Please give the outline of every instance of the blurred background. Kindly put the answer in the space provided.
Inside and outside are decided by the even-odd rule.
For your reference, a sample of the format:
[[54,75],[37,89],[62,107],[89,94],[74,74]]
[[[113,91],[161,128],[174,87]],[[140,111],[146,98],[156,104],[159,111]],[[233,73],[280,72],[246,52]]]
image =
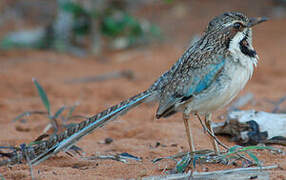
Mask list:
[[[228,11],[240,11],[250,17],[267,16],[270,20],[257,26],[253,30],[253,36],[254,46],[260,58],[258,65],[252,78],[240,95],[250,92],[256,99],[242,108],[271,111],[278,100],[286,94],[286,59],[285,45],[286,41],[286,0],[136,0],[0,0],[0,139],[1,145],[18,145],[24,142],[30,142],[40,135],[49,121],[41,116],[31,116],[22,121],[11,122],[16,116],[26,111],[45,110],[31,78],[36,78],[43,87],[49,98],[51,106],[51,111],[56,112],[63,104],[69,106],[76,104],[75,114],[86,116],[91,116],[147,88],[180,57],[188,46],[199,38],[210,20],[214,17]],[[67,179],[77,178],[81,175],[88,177],[102,177],[125,178],[159,174],[158,165],[151,164],[150,159],[162,156],[173,155],[181,151],[187,150],[184,127],[179,113],[169,118],[156,121],[154,117],[157,105],[151,104],[144,104],[114,122],[82,139],[78,144],[86,153],[127,152],[146,159],[143,163],[130,166],[118,162],[101,161],[94,172],[94,163],[82,165],[88,167],[85,172],[71,166],[76,165],[77,160],[60,156],[55,157],[36,167],[45,170],[40,172],[48,179],[58,178],[62,175]],[[207,141],[202,141],[201,137],[207,138],[203,132],[198,121],[194,120],[192,125],[196,148],[201,149],[212,147]],[[29,172],[27,166],[13,171],[1,171],[5,177],[13,178],[29,177]],[[101,143],[105,138],[112,138],[113,142],[109,146]],[[281,109],[286,111],[286,106],[281,104]],[[158,141],[162,146],[154,148]],[[224,114],[225,109],[215,115]],[[275,159],[282,163],[284,159]],[[285,174],[285,170],[281,171],[281,175]],[[270,162],[274,159],[265,159]],[[227,144],[227,140],[221,139]]]
[[19,48],[49,50],[70,53],[75,55],[82,56],[93,54],[98,55],[105,51],[120,50],[153,44],[164,41],[180,40],[184,36],[189,37],[188,40],[192,40],[193,34],[202,29],[212,17],[226,11],[234,10],[244,12],[250,16],[257,16],[262,15],[274,18],[281,18],[285,17],[285,0],[239,1],[230,1],[226,3],[221,3],[224,1],[209,1],[159,0],[81,0],[52,0],[48,1],[42,0],[19,0],[15,1],[11,0],[2,0],[0,3],[0,35],[1,39],[0,44],[0,49],[14,49]]

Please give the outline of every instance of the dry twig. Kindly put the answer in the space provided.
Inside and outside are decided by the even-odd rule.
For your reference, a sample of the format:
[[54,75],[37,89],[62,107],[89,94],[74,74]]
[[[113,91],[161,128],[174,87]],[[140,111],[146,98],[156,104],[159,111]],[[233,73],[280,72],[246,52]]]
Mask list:
[[106,80],[122,78],[133,79],[134,77],[134,73],[132,71],[128,70],[122,70],[124,71],[120,71],[107,73],[100,75],[90,77],[86,77],[75,79],[67,80],[64,82],[69,83],[86,83],[95,82],[106,81]]
[[261,171],[264,170],[268,170],[278,168],[278,166],[277,165],[273,165],[271,166],[257,167],[243,168],[239,168],[223,170],[218,171],[206,172],[193,172],[193,174],[191,177],[191,172],[178,174],[172,174],[164,176],[156,176],[146,177],[142,179],[145,180],[176,180],[184,180],[192,178],[193,180],[200,179],[208,179],[206,180],[215,179],[219,180],[232,179],[249,179],[253,178],[260,179],[269,179],[269,173]]

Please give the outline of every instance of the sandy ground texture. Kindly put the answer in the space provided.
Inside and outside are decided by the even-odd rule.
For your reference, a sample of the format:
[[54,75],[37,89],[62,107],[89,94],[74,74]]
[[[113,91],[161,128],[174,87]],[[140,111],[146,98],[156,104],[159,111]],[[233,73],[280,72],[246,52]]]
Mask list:
[[[255,102],[243,108],[267,111],[272,111],[273,105],[266,100],[276,101],[285,95],[286,83],[286,53],[285,49],[286,41],[285,31],[286,25],[286,19],[275,13],[275,5],[269,1],[227,1],[210,1],[177,1],[173,6],[165,5],[142,8],[138,14],[157,22],[165,33],[165,38],[164,42],[119,52],[105,53],[99,57],[87,57],[83,58],[51,52],[43,51],[24,50],[0,51],[0,145],[18,145],[22,143],[29,143],[42,133],[49,120],[42,116],[30,116],[26,122],[12,122],[13,118],[25,111],[38,110],[45,110],[43,106],[32,81],[33,77],[37,78],[47,92],[52,108],[53,113],[63,105],[73,105],[76,101],[81,103],[76,109],[75,114],[91,116],[147,88],[178,59],[188,45],[194,35],[201,33],[211,18],[223,12],[232,10],[241,11],[250,16],[269,16],[273,19],[254,28],[254,45],[260,57],[259,63],[252,78],[240,95],[250,92],[255,95]],[[188,150],[188,146],[183,123],[179,113],[167,119],[155,120],[156,103],[142,104],[119,119],[112,122],[80,140],[77,144],[86,152],[85,156],[96,155],[105,155],[125,152],[143,158],[142,162],[130,161],[126,164],[111,160],[97,160],[91,161],[81,160],[78,156],[70,157],[64,153],[60,153],[33,168],[36,177],[40,179],[102,179],[135,178],[163,174],[163,169],[174,167],[175,163],[171,161],[162,161],[154,165],[151,160],[158,157],[171,155]],[[258,153],[258,158],[266,165],[278,164],[279,168],[271,171],[271,178],[276,179],[286,179],[286,165],[285,156],[271,153],[267,151],[262,151]],[[122,70],[131,70],[134,74],[134,80],[122,78],[90,83],[65,83],[68,80],[90,76],[95,76]],[[22,164],[11,167],[0,167],[0,173],[7,179],[30,179],[28,165]],[[203,131],[198,120],[193,118],[192,125],[196,149],[211,149],[211,144],[207,136]],[[198,171],[209,171],[233,168],[235,167],[216,164],[203,164],[198,166]],[[220,140],[230,146],[235,144],[220,136]],[[112,138],[113,142],[109,144],[102,143],[107,138]],[[225,110],[220,110],[213,117],[223,114]],[[220,121],[215,117],[213,121]],[[284,147],[275,146],[285,150]]]

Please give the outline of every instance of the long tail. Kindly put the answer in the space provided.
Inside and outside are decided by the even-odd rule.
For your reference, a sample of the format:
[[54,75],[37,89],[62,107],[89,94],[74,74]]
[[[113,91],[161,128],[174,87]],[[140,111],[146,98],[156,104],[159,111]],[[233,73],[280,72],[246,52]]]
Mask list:
[[82,137],[90,133],[95,129],[104,125],[109,121],[114,119],[120,115],[124,114],[130,109],[146,101],[149,101],[153,99],[155,94],[155,91],[149,89],[130,98],[118,104],[113,106],[90,118],[78,124],[67,129],[63,132],[57,135],[52,136],[51,138],[38,144],[21,147],[21,151],[13,155],[9,160],[0,162],[0,165],[11,164],[18,163],[23,160],[29,160],[32,165],[36,165],[61,151],[65,151],[67,150]]

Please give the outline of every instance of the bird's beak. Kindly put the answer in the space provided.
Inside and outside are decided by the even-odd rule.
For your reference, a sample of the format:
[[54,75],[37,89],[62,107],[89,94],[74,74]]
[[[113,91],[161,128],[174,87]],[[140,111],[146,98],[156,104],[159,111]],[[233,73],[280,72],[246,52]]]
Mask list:
[[253,27],[253,26],[268,20],[270,18],[264,17],[260,17],[256,18],[250,18],[250,20],[247,26],[248,27]]

